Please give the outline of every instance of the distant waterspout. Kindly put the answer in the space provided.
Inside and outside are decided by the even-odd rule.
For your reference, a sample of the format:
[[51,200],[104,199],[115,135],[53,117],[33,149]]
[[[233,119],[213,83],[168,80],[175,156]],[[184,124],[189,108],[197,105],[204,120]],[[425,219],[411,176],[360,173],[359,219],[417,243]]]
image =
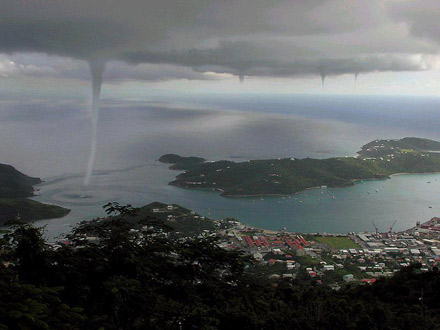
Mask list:
[[355,92],[356,88],[357,80],[359,73],[355,73],[354,78],[353,92]]
[[239,76],[239,81],[242,85],[244,81],[244,79],[245,77],[243,73],[240,73]]
[[326,75],[325,74],[321,74],[322,88],[323,91],[324,89],[324,87]]
[[105,69],[105,61],[101,59],[95,59],[89,61],[89,66],[92,77],[92,93],[91,116],[91,141],[89,158],[87,168],[86,175],[84,179],[84,185],[89,185],[95,161],[96,154],[97,140],[97,136],[98,122],[100,106],[100,98],[102,82],[103,73]]

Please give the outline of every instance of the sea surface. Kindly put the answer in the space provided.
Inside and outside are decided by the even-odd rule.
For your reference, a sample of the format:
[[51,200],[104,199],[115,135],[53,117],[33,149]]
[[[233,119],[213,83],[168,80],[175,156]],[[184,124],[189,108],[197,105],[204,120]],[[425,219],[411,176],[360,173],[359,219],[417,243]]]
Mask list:
[[360,182],[351,187],[308,190],[291,198],[235,199],[221,197],[215,192],[187,190],[167,185],[177,173],[156,161],[162,154],[175,153],[185,156],[199,156],[211,160],[229,159],[235,161],[284,157],[302,158],[306,157],[325,158],[336,156],[354,156],[361,146],[375,139],[391,139],[412,136],[440,140],[440,97],[430,97],[335,95],[214,95],[178,94],[139,98],[118,96],[104,92],[99,120],[97,154],[94,174],[89,187],[82,186],[88,157],[90,138],[90,118],[88,99],[80,96],[3,95],[0,89],[0,163],[11,164],[24,173],[42,178],[45,182],[39,186],[37,200],[63,206],[72,209],[72,213],[62,219],[42,221],[51,237],[68,232],[78,221],[104,215],[102,206],[111,201],[141,206],[154,201],[179,204],[213,218],[235,217],[241,221],[260,227],[275,229],[286,227],[290,230],[308,232],[345,232],[363,230],[374,230],[371,219],[385,232],[396,219],[395,229],[405,229],[414,225],[416,221],[425,221],[439,214],[440,184],[439,175],[399,175],[389,180]]
[[82,183],[84,177],[78,176],[55,178],[37,186],[39,196],[34,198],[39,201],[61,205],[73,210],[64,218],[37,222],[46,227],[47,237],[52,238],[70,231],[71,227],[81,220],[104,216],[103,204],[113,201],[138,207],[154,201],[179,204],[213,219],[221,219],[227,217],[234,217],[247,224],[262,228],[277,230],[286,227],[289,231],[329,233],[345,233],[355,231],[374,231],[372,219],[380,231],[388,231],[392,224],[396,220],[393,230],[403,230],[414,226],[417,220],[423,222],[440,214],[440,174],[422,174],[394,175],[391,179],[359,181],[352,186],[341,188],[322,188],[310,189],[295,195],[282,197],[244,198],[228,198],[220,196],[218,192],[184,189],[167,185],[178,172],[169,170],[166,165],[155,162],[150,162],[144,166],[120,171],[100,172],[93,177],[93,185],[85,188]]

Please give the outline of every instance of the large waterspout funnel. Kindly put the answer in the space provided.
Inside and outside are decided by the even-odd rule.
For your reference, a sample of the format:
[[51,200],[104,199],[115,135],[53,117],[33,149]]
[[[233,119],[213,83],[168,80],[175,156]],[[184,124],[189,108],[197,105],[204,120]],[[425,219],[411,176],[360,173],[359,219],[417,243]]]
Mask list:
[[89,158],[87,168],[86,175],[84,179],[84,185],[88,185],[92,174],[96,156],[97,136],[98,122],[100,106],[100,96],[102,83],[103,73],[105,69],[105,61],[101,59],[95,59],[89,61],[89,65],[92,78],[92,93],[91,116],[91,141]]

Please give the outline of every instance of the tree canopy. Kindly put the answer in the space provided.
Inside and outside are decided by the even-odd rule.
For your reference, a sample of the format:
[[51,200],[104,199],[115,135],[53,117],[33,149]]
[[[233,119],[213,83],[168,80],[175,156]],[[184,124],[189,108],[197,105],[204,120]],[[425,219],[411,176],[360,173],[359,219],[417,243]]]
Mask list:
[[438,329],[440,310],[440,274],[436,271],[421,274],[417,265],[406,268],[390,279],[382,279],[372,285],[347,287],[337,292],[325,287],[318,287],[306,282],[285,281],[271,282],[254,271],[254,261],[238,251],[226,251],[217,246],[215,238],[191,238],[172,240],[168,234],[170,228],[161,226],[154,218],[141,219],[143,229],[134,229],[133,224],[123,219],[127,216],[136,213],[136,209],[112,203],[106,207],[112,217],[82,223],[66,238],[69,244],[55,245],[47,243],[43,237],[43,229],[24,224],[3,237],[0,243],[0,329],[290,329],[299,327],[305,329]]

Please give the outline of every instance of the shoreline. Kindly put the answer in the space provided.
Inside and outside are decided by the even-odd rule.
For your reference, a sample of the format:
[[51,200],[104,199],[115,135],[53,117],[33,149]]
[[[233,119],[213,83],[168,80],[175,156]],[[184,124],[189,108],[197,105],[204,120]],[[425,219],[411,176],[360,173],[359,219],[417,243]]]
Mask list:
[[[308,187],[299,191],[292,193],[282,194],[284,193],[248,194],[245,195],[241,194],[225,194],[223,188],[205,187],[197,187],[187,186],[179,184],[174,183],[175,181],[168,182],[168,185],[183,189],[204,191],[204,190],[220,192],[220,196],[228,198],[247,198],[270,197],[281,197],[292,196],[300,194],[308,190],[316,189],[338,188],[343,188],[348,187],[354,185],[357,181],[370,180],[385,180],[391,177],[383,177],[381,178],[355,179],[345,185],[335,186],[327,186],[324,188],[322,186],[318,186]],[[407,174],[413,174],[412,172]],[[435,173],[440,173],[439,171]]]
[[[284,194],[280,193],[262,194],[248,194],[244,195],[240,194],[225,194],[223,188],[205,187],[191,187],[173,183],[175,181],[172,181],[167,184],[175,187],[184,189],[195,190],[199,190],[201,191],[206,190],[210,190],[220,192],[220,196],[228,198],[247,198],[270,197],[281,197],[292,196],[297,195],[308,190],[317,189],[321,189],[321,186],[315,186],[306,188],[297,192]],[[355,184],[359,182],[367,181],[388,180],[394,176],[405,175],[410,175],[433,174],[440,174],[440,171],[436,171],[434,172],[403,172],[395,173],[381,177],[375,178],[366,178],[354,179],[349,183],[345,185],[337,186],[328,186],[323,189],[332,188],[343,188],[348,187]]]

